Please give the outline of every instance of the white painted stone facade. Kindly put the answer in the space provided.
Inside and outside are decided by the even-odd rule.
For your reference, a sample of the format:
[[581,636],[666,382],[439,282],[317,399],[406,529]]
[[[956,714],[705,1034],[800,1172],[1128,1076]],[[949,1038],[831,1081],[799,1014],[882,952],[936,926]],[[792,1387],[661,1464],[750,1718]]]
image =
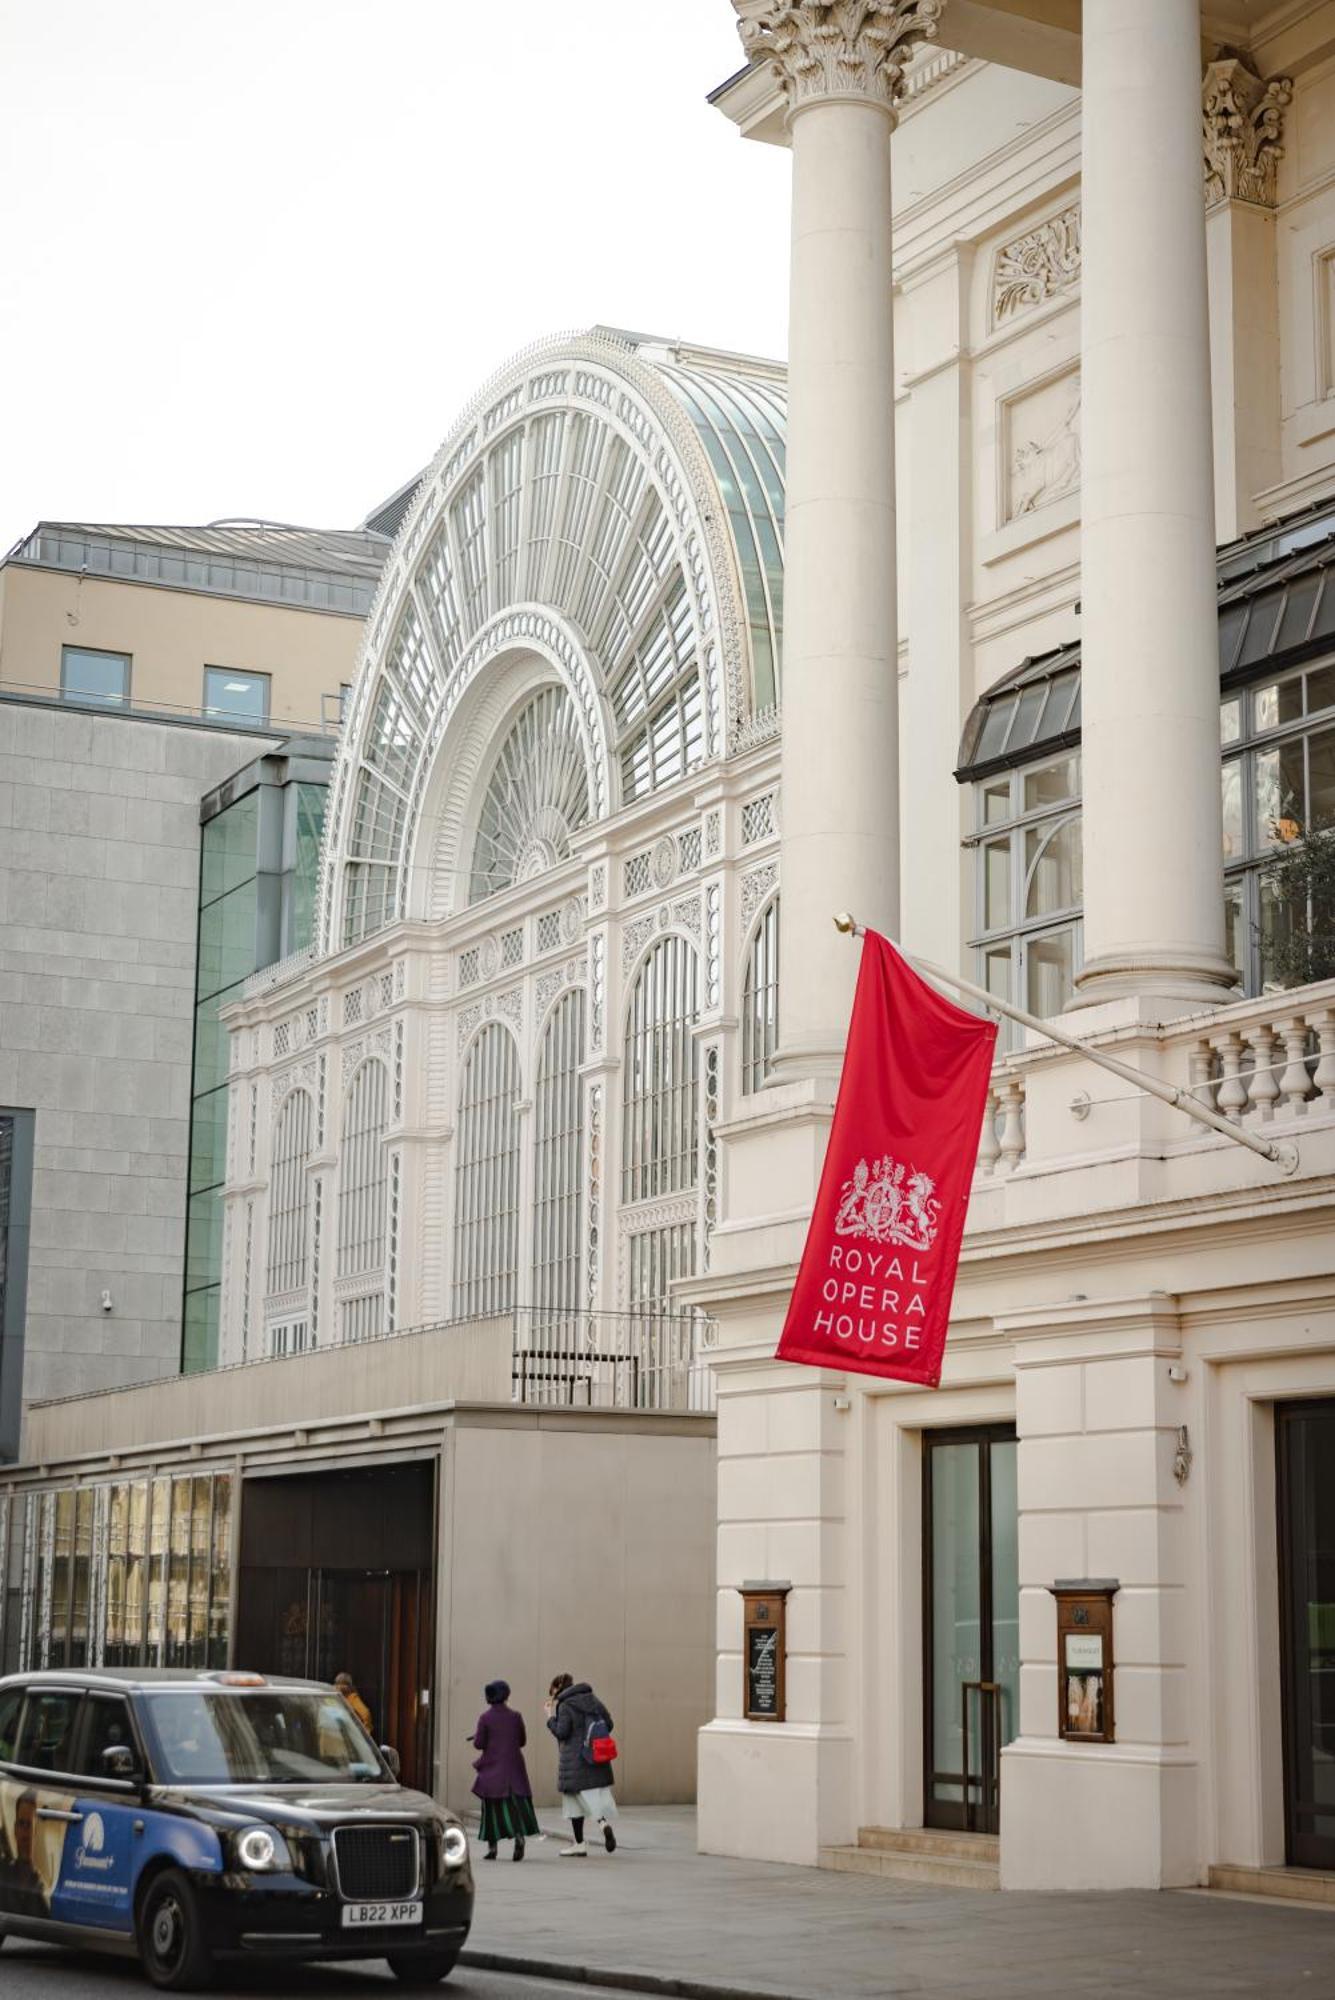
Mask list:
[[[1213,545],[1335,491],[1322,245],[1335,241],[1335,8],[1251,10],[1258,99],[1292,101],[1242,164],[1227,160],[1204,208],[1200,130],[1193,0],[1085,0],[1082,102],[1079,35],[1052,28],[1057,11],[925,5],[789,8],[737,0],[745,34],[766,28],[778,76],[748,75],[718,98],[748,136],[785,143],[780,80],[810,29],[928,27],[964,60],[918,59],[931,88],[904,91],[892,149],[893,218],[847,174],[820,191],[801,143],[814,84],[791,89],[795,218],[824,196],[826,222],[893,252],[899,575],[901,935],[910,949],[973,977],[975,796],[952,777],[963,724],[976,699],[1027,655],[1083,639],[1087,723],[1100,731],[1083,825],[1087,951],[1102,971],[1065,1025],[1299,1149],[1290,1176],[1050,1045],[1021,1050],[998,1066],[970,1210],[943,1386],[934,1393],[778,1366],[771,1360],[819,1169],[831,1099],[822,1064],[781,1042],[776,1083],[722,1129],[723,1214],[710,1278],[684,1291],[719,1317],[719,1713],[701,1738],[700,1841],[707,1850],[810,1863],[871,1827],[924,1825],[923,1441],[931,1433],[1013,1422],[1018,1439],[1019,1729],[1001,1757],[1001,1881],[1016,1888],[1160,1886],[1204,1881],[1212,1864],[1285,1859],[1275,1492],[1275,1404],[1335,1391],[1335,1298],[1328,1273],[1335,1169],[1335,986],[1210,1005],[1221,949]],[[1116,1742],[1076,1745],[1058,1736],[1055,1579],[1115,1577]],[[786,1722],[742,1719],[742,1581],[789,1581]],[[853,952],[815,911],[804,928],[785,910],[783,980],[846,994]],[[853,134],[896,99],[851,62],[819,115]],[[886,731],[841,768],[848,820],[889,765],[894,740]],[[856,467],[847,455],[810,491],[832,536]],[[839,389],[792,379],[793,436]],[[787,801],[781,868],[809,831]],[[821,616],[790,571],[790,624]],[[827,340],[837,353],[849,307],[833,294]],[[832,868],[827,910],[857,904]],[[794,331],[822,302],[794,297]],[[1082,500],[1102,553],[1080,538]],[[794,456],[789,508],[804,501]]]

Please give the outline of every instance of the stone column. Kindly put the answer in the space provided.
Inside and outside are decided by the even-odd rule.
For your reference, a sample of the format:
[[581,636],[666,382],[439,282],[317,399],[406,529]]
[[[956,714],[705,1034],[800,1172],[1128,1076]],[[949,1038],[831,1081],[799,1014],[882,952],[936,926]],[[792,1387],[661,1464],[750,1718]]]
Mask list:
[[1083,15],[1082,193],[1083,701],[1085,967],[1078,984],[1084,1002],[1135,994],[1160,1016],[1221,999],[1236,979],[1224,950],[1212,432],[1201,138],[1200,16],[1198,0],[1085,0]]
[[779,0],[735,0],[746,54],[771,65],[787,99],[793,156],[783,658],[781,1022],[776,1075],[781,1082],[838,1074],[858,957],[832,930],[831,914],[842,906],[894,936],[898,925],[898,753],[890,141],[905,64],[916,42],[933,33],[944,0],[821,0],[798,9]]

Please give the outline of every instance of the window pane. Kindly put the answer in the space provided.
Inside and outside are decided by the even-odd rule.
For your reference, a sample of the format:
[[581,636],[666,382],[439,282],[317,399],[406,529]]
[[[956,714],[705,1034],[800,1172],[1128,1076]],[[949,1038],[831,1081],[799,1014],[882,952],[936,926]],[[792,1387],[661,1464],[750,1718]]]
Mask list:
[[1255,813],[1254,836],[1258,849],[1291,841],[1301,833],[1304,806],[1303,759],[1303,741],[1298,739],[1281,747],[1256,754],[1255,761]]
[[1307,712],[1310,716],[1335,705],[1335,665],[1329,665],[1307,673]]
[[1041,826],[1027,829],[1025,837],[1026,894],[1025,916],[1035,917],[1077,907],[1080,903],[1082,887],[1082,854],[1080,820],[1074,816],[1051,828]]
[[1242,789],[1242,764],[1240,758],[1222,764],[1221,779],[1223,833],[1223,853],[1226,861],[1240,858],[1244,852]]
[[984,876],[984,929],[989,930],[1000,928],[1012,920],[1010,848],[1009,841],[988,843],[983,850]]
[[1335,730],[1328,729],[1314,734],[1308,739],[1309,768],[1308,773],[1308,806],[1305,828],[1319,829],[1335,825]]
[[1302,676],[1296,675],[1285,681],[1271,684],[1253,691],[1253,722],[1255,730],[1259,732],[1272,729],[1299,719],[1302,714]]
[[1074,932],[1067,930],[1025,941],[1026,973],[1026,1006],[1031,1013],[1046,1018],[1062,1012],[1069,1003],[1073,990],[1074,958]]
[[130,681],[130,656],[67,646],[62,648],[61,686],[63,698],[112,706],[124,704],[128,700]]
[[984,983],[988,992],[995,997],[1009,1001],[1012,997],[1012,948],[1007,944],[988,950],[984,955]]
[[1225,913],[1226,947],[1230,959],[1246,983],[1247,973],[1247,933],[1245,919],[1245,888],[1242,880],[1233,880],[1225,883]]
[[1000,823],[1011,817],[1010,786],[1010,777],[1003,777],[980,787],[980,825],[990,825]]
[[1229,745],[1239,740],[1241,733],[1241,704],[1240,697],[1221,703],[1220,714],[1220,744]]
[[1072,755],[1038,767],[1024,774],[1024,810],[1029,811],[1060,803],[1077,796],[1079,787],[1078,758]]
[[249,723],[262,723],[267,719],[269,704],[269,676],[265,674],[250,674],[206,666],[204,684],[204,704],[206,717],[216,720],[234,720]]
[[1292,900],[1283,896],[1278,886],[1262,877],[1259,882],[1259,905],[1262,992],[1274,992],[1284,985],[1277,962],[1281,952],[1290,957],[1294,939],[1299,933],[1299,914]]
[[204,825],[201,836],[201,903],[208,903],[252,878],[257,872],[259,789],[247,794]]

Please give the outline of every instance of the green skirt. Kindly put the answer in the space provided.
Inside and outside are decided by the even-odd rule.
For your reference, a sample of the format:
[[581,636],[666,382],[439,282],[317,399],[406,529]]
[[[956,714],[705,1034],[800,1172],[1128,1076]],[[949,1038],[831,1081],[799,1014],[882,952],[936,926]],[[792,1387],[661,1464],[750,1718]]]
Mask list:
[[506,1839],[522,1839],[539,1834],[539,1827],[531,1798],[511,1794],[503,1799],[481,1800],[480,1838],[490,1846]]

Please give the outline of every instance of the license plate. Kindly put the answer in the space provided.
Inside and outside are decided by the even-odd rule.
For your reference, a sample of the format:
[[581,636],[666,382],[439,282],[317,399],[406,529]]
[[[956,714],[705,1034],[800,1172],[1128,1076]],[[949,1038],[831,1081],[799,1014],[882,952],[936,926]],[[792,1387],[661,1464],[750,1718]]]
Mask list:
[[344,1904],[340,1921],[345,1928],[387,1925],[420,1924],[423,1919],[423,1907],[421,1901],[400,1901],[396,1902],[360,1902]]

